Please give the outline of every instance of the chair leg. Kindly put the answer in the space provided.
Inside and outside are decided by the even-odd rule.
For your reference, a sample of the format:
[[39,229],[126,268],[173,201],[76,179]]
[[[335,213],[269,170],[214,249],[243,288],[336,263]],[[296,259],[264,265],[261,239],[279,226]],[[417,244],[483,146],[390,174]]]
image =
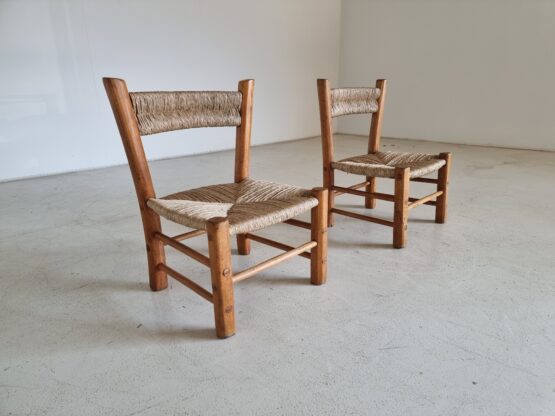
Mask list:
[[315,285],[321,285],[325,283],[327,278],[327,219],[328,211],[327,207],[328,199],[328,190],[323,188],[313,188],[312,195],[318,199],[318,206],[311,209],[311,240],[317,242],[316,246],[311,249],[311,283]]
[[158,264],[165,264],[165,257],[164,244],[159,240],[153,237],[156,232],[161,232],[161,226],[160,217],[147,207],[143,212],[143,216],[142,217],[145,236],[149,273],[149,283],[151,291],[160,291],[166,289],[168,286],[168,282],[167,273],[158,268]]
[[447,217],[448,195],[449,177],[451,161],[451,153],[441,153],[439,156],[440,159],[444,159],[447,163],[438,171],[438,179],[437,190],[444,192],[441,196],[437,198],[436,203],[435,223],[444,223]]
[[226,338],[235,334],[234,298],[231,263],[231,255],[229,239],[229,224],[227,218],[217,217],[209,220],[207,224],[207,229],[209,253],[213,298],[216,331],[218,338]]
[[251,250],[250,241],[244,234],[240,234],[238,235],[237,236],[237,242],[238,254],[242,255],[246,255],[250,254],[250,248]]
[[410,176],[410,168],[399,168],[395,168],[395,184],[394,207],[393,245],[394,248],[401,248],[405,247],[406,243],[408,216],[409,190]]
[[[372,177],[366,177],[367,182],[368,180],[368,185],[366,185],[366,192],[370,192],[374,193],[375,191],[376,178]],[[372,197],[365,197],[365,208],[370,209],[371,209],[375,208],[376,204],[376,199]]]
[[335,205],[335,192],[331,189],[334,185],[334,171],[331,167],[327,173],[328,177],[326,187],[328,191],[327,196],[328,200],[327,204],[327,226],[331,228],[334,224],[334,216],[331,211]]

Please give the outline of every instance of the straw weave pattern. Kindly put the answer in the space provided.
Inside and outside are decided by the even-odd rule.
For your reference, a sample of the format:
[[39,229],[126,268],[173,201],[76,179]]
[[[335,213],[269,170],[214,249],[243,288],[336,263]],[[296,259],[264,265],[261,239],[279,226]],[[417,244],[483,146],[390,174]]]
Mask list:
[[150,199],[146,204],[162,217],[185,226],[197,229],[206,229],[206,222],[212,217],[227,217],[230,225],[230,234],[239,234],[258,230],[285,221],[311,209],[318,205],[318,200],[311,196],[311,191],[293,186],[258,180],[246,179],[239,183],[232,183],[208,186],[180,192],[156,199]]
[[335,89],[331,89],[331,116],[336,117],[344,115],[355,114],[373,113],[377,111],[379,107],[377,101],[381,94],[380,88],[337,88]]
[[438,155],[434,155],[419,153],[408,153],[387,151],[351,157],[332,163],[333,168],[349,173],[368,176],[376,177],[395,178],[395,167],[410,168],[410,178],[417,178],[439,170],[446,163],[444,159],[439,159]]
[[181,92],[136,92],[130,93],[131,101],[136,114],[141,135],[146,135],[175,130],[200,127],[240,126],[241,122],[240,108],[242,100],[241,92],[225,91],[183,91]]

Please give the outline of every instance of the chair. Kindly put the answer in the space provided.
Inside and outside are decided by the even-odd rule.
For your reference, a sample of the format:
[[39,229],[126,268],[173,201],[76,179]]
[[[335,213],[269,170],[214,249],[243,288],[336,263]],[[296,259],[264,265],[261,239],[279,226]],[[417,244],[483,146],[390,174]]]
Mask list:
[[[241,81],[237,92],[129,92],[123,79],[103,78],[104,84],[124,146],[133,178],[143,223],[148,261],[150,287],[153,292],[167,289],[167,275],[171,276],[213,304],[217,337],[225,338],[235,334],[234,301],[234,284],[296,255],[310,259],[311,265],[310,280],[315,286],[326,282],[327,230],[327,191],[321,187],[311,190],[249,178],[249,164],[254,80]],[[162,197],[156,197],[143,147],[141,136],[181,129],[230,126],[236,127],[235,182],[188,190]],[[210,268],[212,293],[166,264],[164,248],[166,244]],[[277,248],[286,252],[237,273],[232,272],[230,242],[231,235],[237,236],[238,253],[244,255],[249,254],[251,240]],[[311,230],[311,240],[295,248],[260,236],[253,232],[278,223],[284,223]],[[160,217],[194,229],[172,237],[162,233]],[[208,257],[180,241],[207,233]],[[311,210],[311,222],[301,221],[292,217]]]
[[[328,79],[317,79],[321,127],[323,158],[323,177],[324,187],[329,190],[328,213],[328,226],[333,226],[334,221],[333,214],[338,214],[383,225],[393,227],[393,247],[402,249],[406,244],[408,211],[423,204],[435,206],[435,223],[445,223],[447,215],[448,181],[451,161],[451,153],[443,153],[433,155],[420,153],[384,152],[379,151],[380,145],[382,117],[386,91],[386,79],[377,80],[375,88],[341,88],[331,89]],[[372,113],[369,138],[368,153],[335,161],[332,122],[332,118],[346,115]],[[365,208],[373,209],[377,199],[395,203],[393,221],[335,208],[334,203],[335,197],[342,194],[351,194],[365,197]],[[366,176],[365,181],[349,187],[342,187],[334,185],[334,174],[336,170],[359,175]],[[421,198],[409,197],[409,181],[436,184],[436,192]],[[390,178],[395,180],[394,195],[375,192],[376,178]],[[437,171],[437,179],[422,177]],[[365,191],[358,190],[365,187]]]

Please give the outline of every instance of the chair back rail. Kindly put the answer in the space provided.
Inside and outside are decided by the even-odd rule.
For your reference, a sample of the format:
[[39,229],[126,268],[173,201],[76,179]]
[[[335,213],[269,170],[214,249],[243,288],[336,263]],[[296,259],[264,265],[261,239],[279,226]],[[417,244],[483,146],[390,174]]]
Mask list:
[[380,88],[335,88],[330,90],[331,106],[331,116],[336,117],[344,115],[374,113],[378,110],[379,106],[378,102],[381,92]]
[[241,92],[225,91],[179,91],[175,92],[131,92],[130,97],[136,114],[141,136],[176,130],[203,127],[212,127],[239,126],[241,122],[241,108],[242,96]]

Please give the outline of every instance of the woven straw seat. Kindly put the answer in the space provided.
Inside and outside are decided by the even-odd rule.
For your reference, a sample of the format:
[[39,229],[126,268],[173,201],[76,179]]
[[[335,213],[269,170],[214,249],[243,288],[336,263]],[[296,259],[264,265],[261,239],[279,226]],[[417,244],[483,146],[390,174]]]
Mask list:
[[410,168],[410,178],[418,178],[436,171],[445,165],[446,161],[442,159],[439,159],[438,155],[434,155],[419,153],[407,153],[386,151],[351,157],[331,163],[333,168],[349,173],[374,177],[395,178],[395,167]]
[[205,230],[208,219],[216,217],[228,217],[230,234],[240,234],[255,231],[285,221],[310,210],[318,204],[318,200],[311,196],[311,191],[293,186],[258,180],[246,179],[238,183],[231,183],[202,187],[173,194],[160,198],[148,200],[148,206],[162,217],[188,227]]

